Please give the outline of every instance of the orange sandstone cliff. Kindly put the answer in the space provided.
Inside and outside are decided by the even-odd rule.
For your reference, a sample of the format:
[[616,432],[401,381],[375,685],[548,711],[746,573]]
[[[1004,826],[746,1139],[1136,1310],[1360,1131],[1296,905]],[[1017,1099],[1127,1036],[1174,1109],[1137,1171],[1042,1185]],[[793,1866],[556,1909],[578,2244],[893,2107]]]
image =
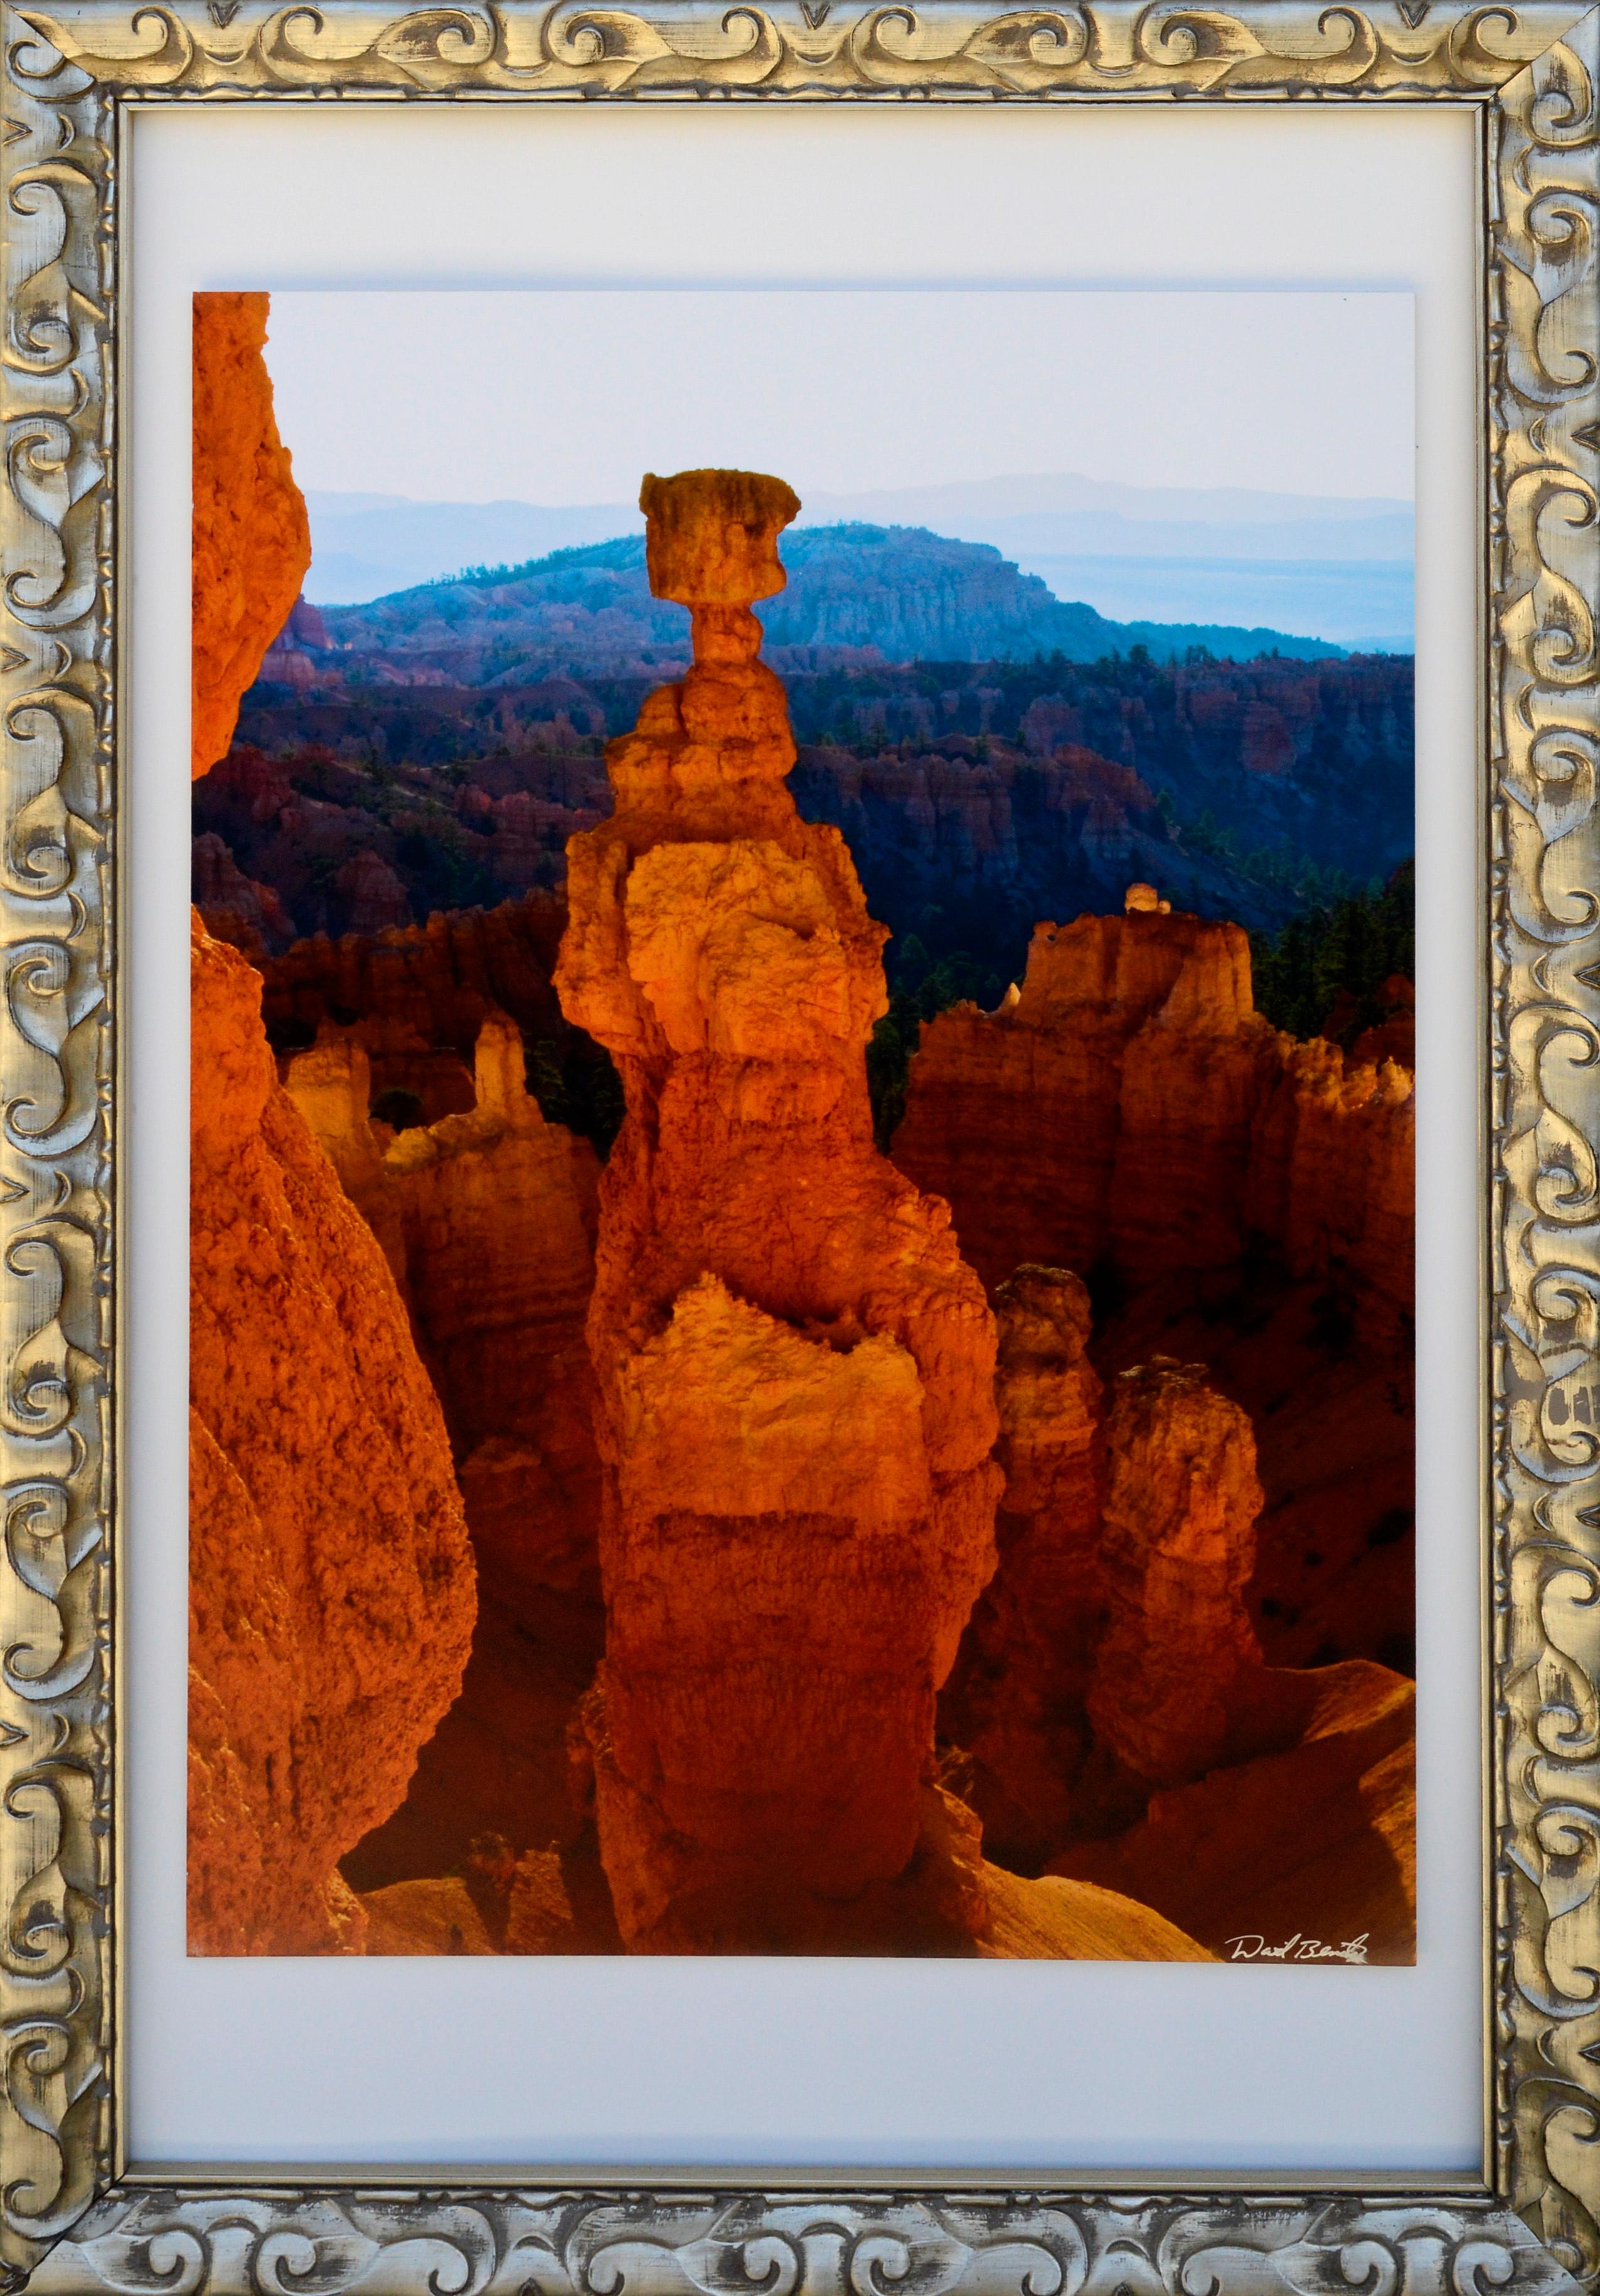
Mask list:
[[[278,1078],[261,1020],[261,979],[237,952],[211,939],[195,919],[192,940],[191,1440],[189,1916],[191,1949],[214,1953],[361,1951],[366,1917],[337,1872],[337,1860],[401,1800],[422,1745],[457,1692],[472,1628],[474,1575],[443,1421],[384,1256]],[[306,563],[304,512],[272,421],[270,385],[261,357],[267,298],[206,295],[195,301],[195,770],[226,751],[238,701],[297,593]]]
[[197,776],[226,756],[241,700],[294,605],[312,558],[308,514],[275,424],[271,382],[263,359],[269,302],[267,293],[206,292],[193,297],[192,771]]
[[191,1948],[212,1953],[360,1951],[365,1924],[336,1861],[403,1798],[420,1746],[455,1694],[472,1631],[474,1578],[441,1417],[382,1254],[276,1077],[259,1018],[260,980],[238,953],[193,933],[191,1215],[191,1759],[189,1907]]

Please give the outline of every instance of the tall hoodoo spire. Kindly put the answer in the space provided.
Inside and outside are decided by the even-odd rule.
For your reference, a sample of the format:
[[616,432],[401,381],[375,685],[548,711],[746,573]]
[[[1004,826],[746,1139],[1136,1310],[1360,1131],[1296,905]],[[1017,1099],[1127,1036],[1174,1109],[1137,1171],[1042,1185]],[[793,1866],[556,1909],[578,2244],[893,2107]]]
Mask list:
[[615,816],[570,844],[570,922],[556,979],[565,1013],[610,1047],[621,1072],[629,1111],[603,1178],[597,1280],[588,1332],[602,1395],[607,1659],[589,1712],[602,1850],[624,1934],[634,1949],[767,1949],[970,1938],[987,1918],[981,1896],[935,1845],[946,1816],[932,1782],[934,1700],[974,1599],[993,1567],[995,1327],[979,1281],[962,1260],[941,1201],[921,1196],[874,1149],[863,1052],[885,1004],[882,942],[839,832],[800,822],[784,781],[795,756],[782,685],[762,663],[753,603],[784,585],[775,539],[800,504],[778,479],[709,470],[644,481],[651,586],[692,610],[695,666],[645,701],[636,731],[609,747]]

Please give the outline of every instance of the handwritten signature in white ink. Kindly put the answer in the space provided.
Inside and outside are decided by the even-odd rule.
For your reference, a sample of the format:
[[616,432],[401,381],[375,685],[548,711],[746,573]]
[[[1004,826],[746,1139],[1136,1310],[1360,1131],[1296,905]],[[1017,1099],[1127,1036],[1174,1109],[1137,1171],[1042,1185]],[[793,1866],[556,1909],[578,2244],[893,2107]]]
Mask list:
[[1244,1933],[1226,1940],[1231,1950],[1228,1957],[1235,1961],[1337,1962],[1363,1966],[1367,1962],[1368,1932],[1338,1944],[1331,1944],[1298,1933],[1279,1944],[1268,1944],[1261,1934]]

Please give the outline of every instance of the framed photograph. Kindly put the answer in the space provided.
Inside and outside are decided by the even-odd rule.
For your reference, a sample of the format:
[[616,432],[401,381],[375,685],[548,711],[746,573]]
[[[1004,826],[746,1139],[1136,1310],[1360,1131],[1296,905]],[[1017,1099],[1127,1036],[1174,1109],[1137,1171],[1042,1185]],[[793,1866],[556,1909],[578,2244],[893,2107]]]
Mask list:
[[1598,12],[1403,0],[1366,9],[972,5],[295,7],[86,1],[5,19],[5,1496],[0,2256],[17,2289],[710,2290],[1539,2288],[1600,2278],[1595,1465],[1600,1444],[1595,1072]]

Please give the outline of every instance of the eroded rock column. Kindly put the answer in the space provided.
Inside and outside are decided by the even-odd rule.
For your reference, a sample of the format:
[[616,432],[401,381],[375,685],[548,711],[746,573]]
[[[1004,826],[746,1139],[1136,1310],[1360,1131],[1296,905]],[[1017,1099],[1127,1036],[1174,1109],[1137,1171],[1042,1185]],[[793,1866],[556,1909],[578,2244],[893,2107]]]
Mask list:
[[1203,1367],[1159,1357],[1118,1378],[1107,1431],[1107,1486],[1100,1560],[1109,1612],[1087,1702],[1097,1738],[1142,1781],[1164,1786],[1192,1779],[1244,1751],[1239,1740],[1259,1727],[1258,1687],[1265,1670],[1243,1596],[1256,1558],[1255,1524],[1263,1503],[1251,1423],[1243,1409],[1209,1386]]
[[635,1950],[872,1944],[880,1904],[886,1938],[945,1931],[982,1927],[982,1894],[942,1874],[931,1822],[934,1702],[972,1603],[993,1567],[995,1327],[976,1275],[961,1260],[943,1202],[920,1195],[874,1148],[863,1048],[886,1004],[877,927],[838,831],[800,823],[784,782],[795,756],[780,682],[756,660],[761,635],[750,604],[783,586],[775,539],[799,504],[776,479],[709,471],[644,484],[652,588],[691,607],[695,663],[685,683],[658,690],[608,756],[615,816],[569,844],[570,922],[556,977],[565,1014],[608,1046],[622,1075],[629,1112],[602,1181],[597,1281],[587,1329],[601,1395],[607,1655],[589,1716],[602,1849],[623,1934]]

